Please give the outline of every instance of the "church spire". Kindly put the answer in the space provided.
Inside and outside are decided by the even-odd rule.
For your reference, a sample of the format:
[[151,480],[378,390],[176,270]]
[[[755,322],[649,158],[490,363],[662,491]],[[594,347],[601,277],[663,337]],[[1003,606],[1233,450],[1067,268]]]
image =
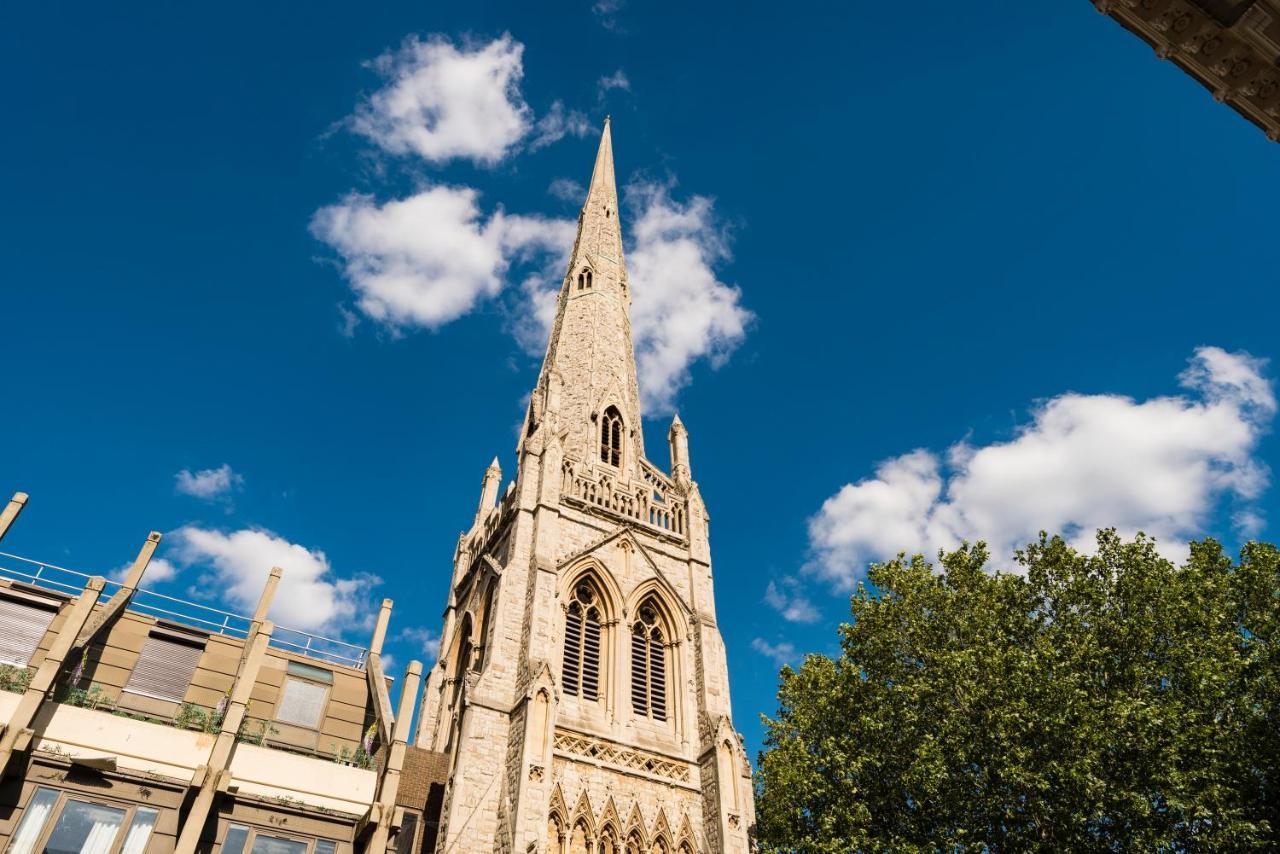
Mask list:
[[[644,453],[641,429],[641,414],[630,320],[630,294],[623,253],[610,122],[606,117],[586,198],[579,217],[577,234],[566,275],[558,297],[556,314],[534,402],[557,410],[557,422],[570,431],[564,452],[581,460],[614,465],[625,475],[634,474]],[[621,418],[621,442],[616,465],[602,457],[600,446],[606,418]],[[542,421],[542,412],[531,410],[533,423]]]

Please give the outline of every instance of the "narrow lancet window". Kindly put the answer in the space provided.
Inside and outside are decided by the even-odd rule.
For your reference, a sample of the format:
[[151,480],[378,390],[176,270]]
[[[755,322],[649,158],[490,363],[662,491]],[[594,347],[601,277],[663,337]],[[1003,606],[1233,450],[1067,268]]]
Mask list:
[[618,468],[621,463],[623,426],[621,414],[616,407],[610,406],[605,412],[601,422],[601,461]]
[[656,610],[652,604],[647,603],[639,609],[639,618],[632,626],[631,658],[632,662],[631,693],[634,712],[638,715],[648,717],[658,721],[667,721],[666,672],[666,649],[663,633]]
[[596,595],[590,584],[583,582],[576,587],[566,613],[562,683],[565,693],[581,697],[594,702],[599,697],[600,677],[601,615]]

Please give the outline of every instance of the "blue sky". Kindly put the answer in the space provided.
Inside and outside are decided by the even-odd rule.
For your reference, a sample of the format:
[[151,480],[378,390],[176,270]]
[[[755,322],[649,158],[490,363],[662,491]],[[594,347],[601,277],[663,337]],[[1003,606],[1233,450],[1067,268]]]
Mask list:
[[[1079,536],[1100,522],[1159,532],[1171,548],[1188,533],[1276,539],[1274,360],[1277,356],[1274,201],[1280,184],[1280,148],[1085,2],[979,6],[926,1],[905,14],[893,4],[590,4],[314,4],[298,9],[226,2],[214,12],[165,5],[13,4],[0,15],[0,69],[9,83],[0,153],[0,334],[3,345],[0,489],[33,495],[3,549],[90,571],[109,572],[130,560],[150,529],[167,533],[160,554],[176,574],[161,589],[246,598],[247,568],[274,558],[289,564],[288,617],[361,639],[363,618],[383,595],[397,599],[391,651],[402,667],[438,629],[456,533],[471,521],[483,469],[496,453],[510,472],[521,403],[536,377],[540,299],[559,277],[566,222],[577,214],[603,115],[611,112],[631,262],[646,265],[645,396],[658,414],[648,428],[650,457],[665,465],[664,429],[674,406],[690,429],[693,471],[710,508],[720,623],[729,648],[736,718],[754,755],[780,660],[829,649],[865,560],[971,536],[1016,544],[1042,526]],[[395,93],[455,117],[449,129],[396,109]],[[656,320],[673,313],[691,323],[675,336]],[[446,70],[484,72],[468,86]]]

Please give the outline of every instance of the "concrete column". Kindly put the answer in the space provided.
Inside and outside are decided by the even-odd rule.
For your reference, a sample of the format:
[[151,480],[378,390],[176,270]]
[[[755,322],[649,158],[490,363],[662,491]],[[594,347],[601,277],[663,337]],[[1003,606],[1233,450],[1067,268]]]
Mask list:
[[392,726],[396,719],[392,708],[380,659],[381,650],[384,643],[394,601],[388,598],[383,600],[371,640],[365,668],[370,691],[374,701],[376,722],[380,738],[383,744],[390,744],[393,738]]
[[133,597],[162,537],[159,532],[151,531],[117,591],[97,613],[86,623],[77,636],[73,650],[83,650],[100,631],[125,609]]
[[0,777],[4,776],[15,752],[27,749],[32,735],[30,725],[36,713],[53,688],[63,664],[75,641],[91,614],[104,586],[104,578],[96,576],[89,580],[81,594],[64,608],[66,615],[44,659],[33,676],[27,689],[0,735]]
[[283,570],[279,567],[273,567],[269,573],[268,579],[260,595],[252,620],[260,624],[265,622],[278,585],[282,576]]
[[247,704],[266,653],[273,627],[271,622],[254,625],[251,644],[233,686],[221,728],[205,764],[198,769],[190,784],[199,790],[182,823],[174,850],[176,854],[194,854],[218,794],[226,790],[230,780],[229,764],[236,744],[236,737],[246,714]]
[[423,665],[417,661],[411,661],[405,672],[392,740],[389,745],[386,765],[379,783],[379,790],[375,800],[375,808],[378,814],[370,839],[363,854],[385,854],[396,807],[396,799],[406,754],[409,730]]
[[368,652],[380,655],[384,644],[393,605],[393,599],[386,598],[382,601]]
[[0,511],[0,540],[2,540],[13,522],[25,507],[29,496],[25,493],[17,492],[12,497],[3,511]]

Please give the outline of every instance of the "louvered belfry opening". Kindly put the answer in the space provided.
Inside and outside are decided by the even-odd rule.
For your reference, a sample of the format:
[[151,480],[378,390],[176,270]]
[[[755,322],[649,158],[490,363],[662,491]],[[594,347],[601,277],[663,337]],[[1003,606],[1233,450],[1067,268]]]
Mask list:
[[597,594],[590,584],[584,581],[575,586],[572,600],[567,608],[562,676],[562,683],[566,693],[594,701],[599,698],[600,678],[601,614]]
[[666,662],[664,638],[655,607],[649,602],[639,608],[639,619],[632,625],[631,646],[632,667],[631,690],[633,709],[637,715],[646,716],[658,721],[667,721],[666,696]]
[[615,467],[620,467],[621,461],[623,424],[621,415],[617,407],[611,406],[606,409],[601,421],[601,461]]

